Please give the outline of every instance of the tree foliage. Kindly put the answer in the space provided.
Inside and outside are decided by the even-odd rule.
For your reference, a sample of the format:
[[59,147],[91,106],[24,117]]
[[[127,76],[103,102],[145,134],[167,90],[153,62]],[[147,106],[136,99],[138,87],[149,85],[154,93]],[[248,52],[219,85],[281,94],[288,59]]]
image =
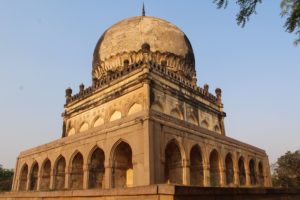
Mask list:
[[279,158],[275,164],[274,168],[274,172],[272,176],[273,185],[279,187],[290,187],[288,188],[300,187],[300,151],[298,150],[299,151],[291,152],[289,151]]
[[[281,16],[286,18],[286,20],[284,24],[284,27],[288,33],[294,33],[298,36],[297,37],[294,42],[296,45],[300,43],[300,0],[281,0],[281,5],[280,3],[281,11]],[[236,0],[236,4],[238,4],[240,9],[236,16],[236,20],[238,25],[242,27],[244,27],[247,21],[249,21],[251,15],[256,14],[256,9],[258,4],[262,3],[262,0]],[[228,4],[228,0],[213,0],[213,1],[217,6],[217,8],[226,8]]]
[[1,164],[0,169],[0,191],[7,191],[11,190],[12,181],[14,172],[12,171],[14,170],[7,169],[3,169]]

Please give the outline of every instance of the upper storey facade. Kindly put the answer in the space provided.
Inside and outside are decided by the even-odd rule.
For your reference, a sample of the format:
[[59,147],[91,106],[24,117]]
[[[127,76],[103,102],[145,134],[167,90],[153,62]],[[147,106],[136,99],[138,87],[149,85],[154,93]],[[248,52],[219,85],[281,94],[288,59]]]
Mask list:
[[[81,84],[78,94],[72,95],[72,91],[70,88],[66,90],[66,101],[64,117],[64,131],[63,136],[72,135],[86,130],[126,116],[134,111],[152,109],[170,115],[179,119],[221,134],[225,134],[223,119],[225,114],[222,110],[223,106],[221,100],[221,90],[216,88],[215,95],[210,94],[208,90],[208,84],[201,88],[196,86],[196,75],[194,53],[191,45],[186,35],[178,28],[174,25],[164,20],[158,18],[145,16],[139,16],[126,19],[117,23],[105,31],[97,43],[94,51],[93,60],[92,76],[93,82],[92,86],[85,89]],[[148,91],[142,91],[137,97],[136,90],[141,81],[151,81],[150,88]],[[130,91],[134,91],[135,95],[130,95]]]

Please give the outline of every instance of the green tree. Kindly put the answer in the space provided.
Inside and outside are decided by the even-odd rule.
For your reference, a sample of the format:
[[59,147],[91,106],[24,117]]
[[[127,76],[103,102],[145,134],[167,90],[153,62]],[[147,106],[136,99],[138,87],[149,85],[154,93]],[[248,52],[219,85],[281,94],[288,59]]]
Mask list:
[[[281,11],[281,16],[286,18],[284,25],[285,30],[290,33],[295,33],[297,36],[294,42],[296,45],[300,43],[300,0],[281,0],[281,5],[280,3]],[[236,0],[236,5],[237,3],[240,9],[236,16],[236,20],[238,25],[242,27],[244,27],[247,21],[249,21],[251,15],[256,14],[256,8],[258,4],[262,3],[262,0]],[[228,4],[228,0],[213,0],[213,1],[217,6],[217,8],[226,8]]]
[[291,152],[289,151],[279,158],[278,159],[274,166],[274,171],[272,177],[273,185],[276,187],[290,187],[288,188],[300,187],[300,151],[298,150],[299,151]]
[[11,189],[13,177],[13,173],[14,174],[13,170],[7,169],[3,169],[2,165],[0,165],[0,191],[10,191]]

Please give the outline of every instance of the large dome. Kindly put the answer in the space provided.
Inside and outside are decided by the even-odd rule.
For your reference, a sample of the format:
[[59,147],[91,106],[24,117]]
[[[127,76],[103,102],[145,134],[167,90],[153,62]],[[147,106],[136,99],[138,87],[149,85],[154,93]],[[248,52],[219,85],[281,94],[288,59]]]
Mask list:
[[[132,52],[141,52],[142,46],[146,44],[146,48],[153,53],[157,52],[164,54],[173,55],[173,60],[178,60],[179,65],[183,64],[188,65],[189,71],[195,71],[195,65],[194,56],[191,44],[185,34],[176,26],[164,20],[158,18],[146,16],[137,16],[120,21],[105,31],[103,35],[100,38],[94,50],[93,65],[93,78],[100,79],[109,70],[116,70],[118,64],[112,62],[111,60],[117,57],[119,62],[122,54],[129,54]],[[170,68],[174,68],[174,71],[179,71],[179,69],[175,69],[174,66],[167,66]],[[120,66],[124,60],[121,59]],[[129,64],[134,61],[130,59]]]

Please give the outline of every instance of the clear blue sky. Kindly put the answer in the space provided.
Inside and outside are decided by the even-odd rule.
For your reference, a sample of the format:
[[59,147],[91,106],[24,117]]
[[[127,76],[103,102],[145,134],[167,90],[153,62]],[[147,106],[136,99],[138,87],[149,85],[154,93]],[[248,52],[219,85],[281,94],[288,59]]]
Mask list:
[[[300,148],[300,106],[299,102],[300,70],[300,46],[296,47],[293,44],[294,35],[286,33],[283,28],[284,20],[280,16],[279,0],[270,1],[266,0],[259,6],[257,15],[251,17],[250,21],[243,30],[235,24],[235,15],[238,10],[233,0],[226,10],[218,10],[211,0],[202,1],[158,0],[145,0],[146,15],[159,17],[171,22],[183,30],[191,41],[196,58],[198,85],[209,84],[212,93],[216,87],[221,87],[223,91],[224,110],[227,114],[225,121],[227,136],[252,144],[266,150],[272,163],[281,155],[288,150],[295,150]],[[80,82],[86,85],[91,85],[91,67],[93,50],[98,39],[105,30],[115,23],[125,18],[141,14],[142,1],[126,0],[111,1],[47,0],[28,0],[24,1],[8,0],[0,0],[0,126],[0,163],[9,168],[13,168],[17,157],[20,151],[60,138],[61,134],[62,122],[61,114],[63,110],[65,88],[71,86],[77,93]]]

